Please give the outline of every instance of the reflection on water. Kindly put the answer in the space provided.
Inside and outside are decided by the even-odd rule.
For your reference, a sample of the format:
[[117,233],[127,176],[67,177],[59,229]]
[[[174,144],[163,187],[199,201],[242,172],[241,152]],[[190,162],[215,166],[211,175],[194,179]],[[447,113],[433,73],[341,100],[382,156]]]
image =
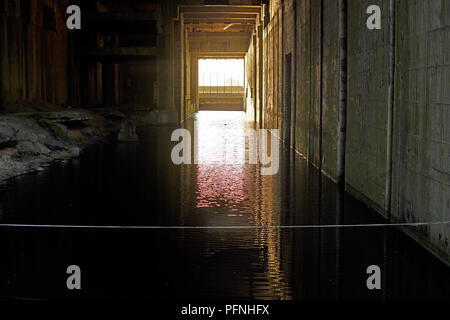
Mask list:
[[245,190],[245,182],[243,178],[245,172],[243,167],[231,167],[228,165],[220,165],[216,166],[212,165],[202,165],[197,168],[197,195],[196,208],[225,208],[228,213],[228,216],[236,216],[235,212],[241,212],[240,217],[244,212],[240,211],[244,202],[247,200]]
[[[226,298],[283,299],[367,299],[436,297],[450,299],[450,269],[396,229],[386,228],[268,229],[153,229],[149,230],[0,228],[0,296],[35,298],[85,298],[136,297],[164,299]],[[1,194],[1,223],[154,226],[253,226],[378,223],[383,221],[365,207],[344,193],[305,162],[284,149],[280,151],[280,172],[273,176],[261,176],[260,165],[248,164],[248,141],[244,136],[251,126],[240,112],[200,112],[184,125],[194,134],[194,118],[198,124],[194,147],[198,152],[198,164],[175,166],[170,161],[171,148],[177,143],[170,143],[170,135],[175,128],[143,128],[139,131],[140,141],[124,144],[113,141],[92,147],[78,160],[57,163],[45,171],[11,180]],[[79,264],[83,275],[82,291],[70,293],[65,286],[67,265]],[[383,279],[382,291],[368,291],[366,285],[366,267],[375,264],[381,266]],[[236,162],[230,165],[223,150],[226,144]]]
[[245,134],[245,122],[241,112],[202,112],[195,116],[196,126],[194,152],[197,156],[196,177],[197,198],[196,196],[196,208],[224,208],[228,217],[232,217],[243,216],[242,206],[247,200],[246,184],[245,159],[246,143]]
[[222,112],[218,111],[214,112],[201,111],[193,117],[196,126],[195,137],[195,149],[198,159],[195,163],[204,164],[212,164],[216,165],[225,164],[232,164],[241,165],[245,164],[246,151],[248,151],[248,143],[246,149],[246,133],[248,133],[250,128],[246,126],[245,117],[243,112]]

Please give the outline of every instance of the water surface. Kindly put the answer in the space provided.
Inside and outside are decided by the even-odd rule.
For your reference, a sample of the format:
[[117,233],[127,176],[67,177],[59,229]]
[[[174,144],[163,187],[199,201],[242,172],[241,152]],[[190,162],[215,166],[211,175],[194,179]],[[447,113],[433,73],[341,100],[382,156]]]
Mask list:
[[[277,175],[262,176],[259,165],[248,164],[249,141],[245,137],[253,127],[242,112],[214,112],[202,111],[184,125],[193,132],[193,155],[197,150],[198,164],[175,166],[170,159],[171,150],[176,143],[169,140],[175,127],[147,127],[139,129],[140,142],[120,143],[113,140],[89,148],[80,158],[53,164],[44,171],[19,177],[8,182],[1,194],[1,224],[77,225],[100,226],[95,229],[74,229],[0,227],[0,296],[7,298],[43,299],[54,298],[81,298],[222,299],[343,299],[450,298],[450,269],[397,229],[390,227],[283,229],[102,229],[102,226],[270,226],[385,223],[381,218],[338,188],[299,157],[280,146],[280,169]],[[82,272],[82,290],[74,292],[66,289],[66,267],[73,264],[80,265]],[[377,264],[382,269],[382,290],[369,291],[366,286],[366,267]],[[194,136],[194,119],[199,127]]]

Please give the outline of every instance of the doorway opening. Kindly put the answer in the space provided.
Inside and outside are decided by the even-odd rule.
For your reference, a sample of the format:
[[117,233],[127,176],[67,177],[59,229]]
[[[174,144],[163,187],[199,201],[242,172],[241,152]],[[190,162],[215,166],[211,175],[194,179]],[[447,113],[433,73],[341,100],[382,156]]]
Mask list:
[[244,66],[244,59],[199,59],[198,68],[199,68],[198,79],[199,105],[199,110],[237,111],[243,111],[244,107],[244,79],[245,75]]

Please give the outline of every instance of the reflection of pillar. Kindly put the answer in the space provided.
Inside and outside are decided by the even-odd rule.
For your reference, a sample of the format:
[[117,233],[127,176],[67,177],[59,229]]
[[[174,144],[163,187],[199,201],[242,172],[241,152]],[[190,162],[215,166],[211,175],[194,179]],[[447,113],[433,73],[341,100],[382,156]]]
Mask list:
[[[322,269],[322,256],[323,252],[322,247],[323,246],[322,239],[322,228],[318,228],[317,231],[317,258],[316,262],[317,278],[317,283],[316,287],[317,287],[316,297],[321,297],[321,285],[322,279],[321,275]],[[322,225],[322,204],[323,196],[322,198],[323,184],[323,177],[319,170],[318,175],[318,198],[317,196],[318,202],[317,221],[317,225]]]
[[[340,299],[342,296],[343,271],[342,270],[342,255],[343,237],[342,228],[336,228],[336,289],[336,299]],[[336,192],[336,224],[339,225],[343,224],[344,220],[344,202],[345,192],[344,187],[338,186]]]
[[389,226],[388,226],[384,228],[384,238],[383,257],[383,261],[382,276],[383,280],[382,287],[382,299],[385,300],[389,297],[388,296],[387,289],[389,268],[390,248],[389,244],[390,244],[391,231]]

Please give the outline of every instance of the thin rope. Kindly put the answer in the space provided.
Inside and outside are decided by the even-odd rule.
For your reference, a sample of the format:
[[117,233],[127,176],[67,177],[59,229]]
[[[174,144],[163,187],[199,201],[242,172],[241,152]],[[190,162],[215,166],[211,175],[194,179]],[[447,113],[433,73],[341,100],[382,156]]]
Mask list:
[[391,223],[369,224],[357,224],[335,225],[331,224],[321,225],[298,225],[276,226],[125,226],[103,225],[81,225],[39,224],[0,224],[0,228],[32,228],[77,229],[106,229],[129,230],[136,230],[143,229],[141,230],[154,229],[237,229],[303,229],[338,228],[357,228],[390,227],[413,226],[422,226],[439,225],[450,224],[450,221],[441,221],[439,222],[429,222],[407,223]]

